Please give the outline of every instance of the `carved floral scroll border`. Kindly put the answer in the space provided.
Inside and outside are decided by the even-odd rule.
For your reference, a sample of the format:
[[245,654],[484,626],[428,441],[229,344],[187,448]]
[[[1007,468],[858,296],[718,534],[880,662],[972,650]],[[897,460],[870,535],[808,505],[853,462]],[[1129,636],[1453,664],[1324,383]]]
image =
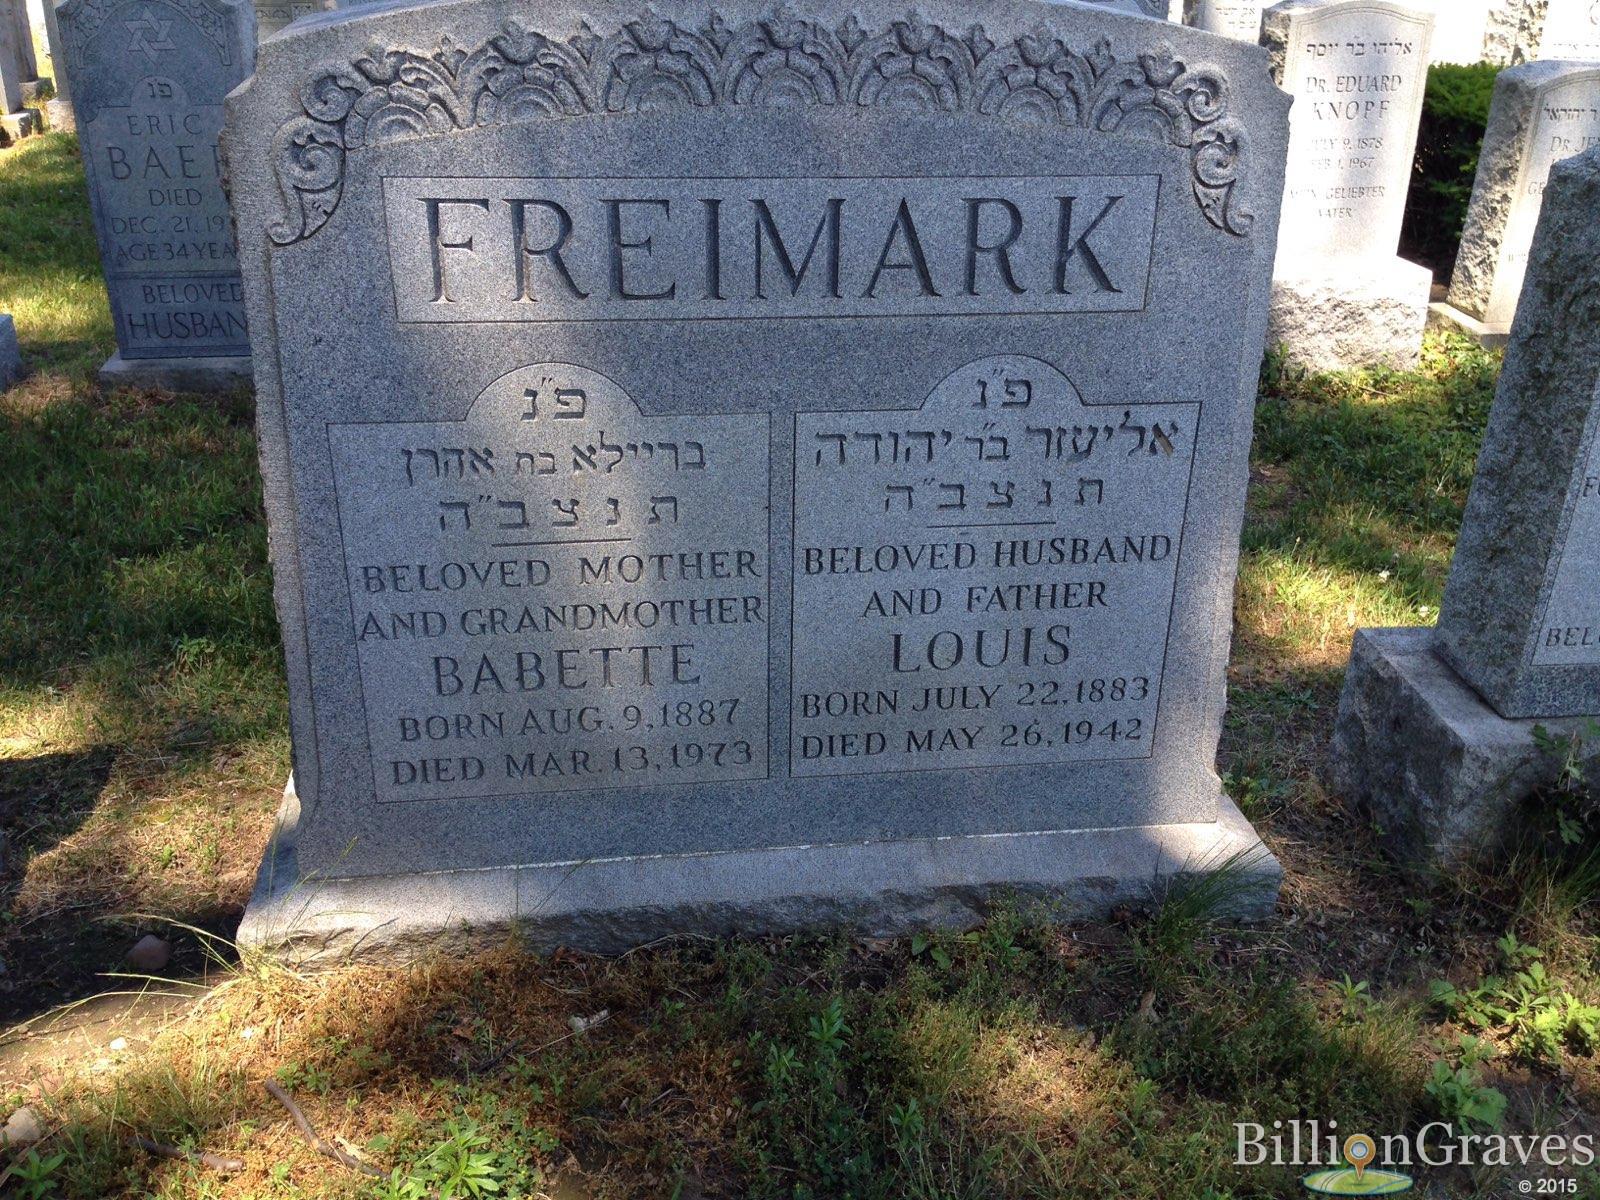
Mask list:
[[509,20],[501,33],[468,50],[445,35],[434,53],[375,48],[346,65],[319,68],[300,93],[302,112],[279,127],[270,150],[285,213],[269,230],[274,243],[287,246],[310,237],[328,222],[340,202],[347,155],[368,146],[466,129],[577,115],[658,111],[666,108],[806,104],[961,112],[1146,137],[1191,150],[1193,194],[1209,223],[1243,237],[1254,223],[1235,195],[1248,153],[1245,127],[1229,113],[1229,81],[1215,66],[1187,66],[1163,43],[1125,60],[1114,56],[1108,38],[1081,52],[1044,29],[997,44],[976,24],[960,37],[914,13],[874,33],[852,15],[836,27],[781,14],[735,26],[715,14],[700,32],[653,14],[601,38],[586,25],[577,36],[558,41]]

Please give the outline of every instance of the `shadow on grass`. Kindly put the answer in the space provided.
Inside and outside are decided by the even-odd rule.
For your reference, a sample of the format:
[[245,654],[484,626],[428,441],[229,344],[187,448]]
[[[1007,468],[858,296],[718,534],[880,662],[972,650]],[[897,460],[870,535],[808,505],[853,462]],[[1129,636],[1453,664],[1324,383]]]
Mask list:
[[[274,1075],[295,1095],[321,1134],[428,1181],[429,1155],[480,1136],[480,1168],[509,1195],[556,1174],[577,1175],[596,1196],[953,1198],[1119,1196],[1166,1200],[1298,1194],[1293,1172],[1233,1168],[1234,1121],[1294,1120],[1312,1113],[1389,1131],[1414,1121],[1422,1076],[1409,1029],[1386,1010],[1347,1021],[1318,1007],[1317,996],[1276,969],[1262,939],[1197,929],[1195,945],[1152,949],[1144,923],[1071,930],[1001,917],[984,930],[888,943],[831,937],[684,943],[608,960],[565,952],[543,959],[509,948],[464,960],[434,959],[414,968],[349,967],[307,982],[273,970],[249,972],[129,1070],[58,1100],[56,1146],[74,1146],[69,1195],[110,1195],[118,1185],[171,1190],[191,1167],[151,1162],[122,1143],[127,1132],[239,1156],[247,1166],[233,1187],[264,1187],[280,1163],[306,1195],[343,1191],[357,1178],[311,1153],[258,1083]],[[1140,999],[1157,980],[1153,1005]]]

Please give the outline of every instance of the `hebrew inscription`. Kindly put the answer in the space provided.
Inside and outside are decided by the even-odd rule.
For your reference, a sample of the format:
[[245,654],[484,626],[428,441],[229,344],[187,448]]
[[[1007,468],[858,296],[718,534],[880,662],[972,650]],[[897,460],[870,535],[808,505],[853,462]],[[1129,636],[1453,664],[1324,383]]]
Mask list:
[[1152,751],[1200,405],[1087,405],[1067,377],[1038,359],[999,355],[973,363],[946,378],[918,411],[806,413],[796,416],[794,616],[791,770],[805,776],[1149,757]]
[[544,363],[507,374],[481,393],[462,422],[333,424],[329,435],[376,796],[385,801],[479,797],[558,790],[651,786],[762,778],[768,773],[768,420],[763,416],[644,417],[632,399],[606,377],[577,366]]
[[385,203],[399,317],[406,322],[858,317],[929,314],[1139,311],[1147,304],[1159,180],[1154,175],[1124,177],[721,179],[386,179]]

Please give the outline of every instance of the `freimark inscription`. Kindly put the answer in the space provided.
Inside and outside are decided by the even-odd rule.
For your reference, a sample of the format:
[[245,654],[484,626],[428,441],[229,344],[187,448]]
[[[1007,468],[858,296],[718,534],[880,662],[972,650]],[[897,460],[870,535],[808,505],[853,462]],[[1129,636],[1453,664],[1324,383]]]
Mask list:
[[920,179],[387,179],[385,200],[399,316],[409,322],[820,317],[1017,312],[1138,311],[1146,305],[1159,182],[1156,176]]

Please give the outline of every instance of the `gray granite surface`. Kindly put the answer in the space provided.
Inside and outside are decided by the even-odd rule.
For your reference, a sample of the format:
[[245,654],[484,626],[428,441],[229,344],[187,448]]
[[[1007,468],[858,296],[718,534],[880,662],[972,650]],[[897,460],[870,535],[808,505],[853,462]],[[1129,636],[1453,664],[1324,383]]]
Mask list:
[[1596,443],[1600,372],[1600,220],[1600,149],[1558,163],[1550,174],[1525,281],[1441,610],[1439,630],[1442,654],[1504,718],[1600,714],[1600,590],[1593,585],[1600,571],[1600,447]]
[[1590,734],[1587,717],[1550,722],[1505,719],[1493,710],[1439,657],[1434,629],[1361,629],[1355,637],[1330,752],[1330,784],[1335,793],[1374,822],[1397,859],[1412,867],[1459,866],[1500,849],[1519,827],[1519,806],[1538,790],[1553,786],[1561,775],[1562,757],[1541,744],[1534,731],[1543,724],[1551,738],[1572,739],[1581,748],[1580,765],[1592,767],[1600,749]]
[[[289,671],[298,800],[279,845],[300,888],[407,888],[412,877],[485,881],[475,921],[504,920],[522,882],[583,868],[594,889],[562,936],[600,946],[680,926],[700,904],[707,927],[785,927],[834,914],[875,928],[959,887],[965,912],[1006,888],[1082,895],[1104,830],[1125,889],[1149,889],[1156,860],[1126,850],[1182,826],[1186,845],[1233,843],[1215,769],[1250,432],[1282,178],[1287,106],[1258,47],[1095,8],[1019,1],[774,11],[755,3],[545,6],[465,0],[314,14],[262,44],[257,76],[230,100],[225,143],[254,338],[262,462]],[[927,852],[944,864],[922,900],[902,904],[896,870]]]

